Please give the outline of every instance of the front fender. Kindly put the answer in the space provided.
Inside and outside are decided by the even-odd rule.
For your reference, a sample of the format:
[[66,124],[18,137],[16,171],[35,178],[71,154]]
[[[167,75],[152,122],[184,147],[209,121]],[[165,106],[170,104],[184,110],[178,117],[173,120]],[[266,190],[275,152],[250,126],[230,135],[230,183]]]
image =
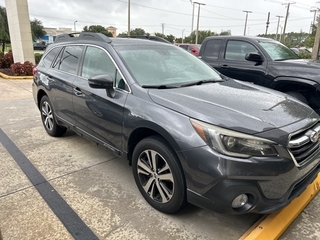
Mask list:
[[285,91],[286,86],[290,87],[290,86],[294,85],[298,85],[308,87],[310,87],[317,91],[320,91],[320,84],[313,80],[301,78],[291,77],[287,77],[281,76],[283,77],[279,77],[275,78],[271,85],[268,87],[281,91]]

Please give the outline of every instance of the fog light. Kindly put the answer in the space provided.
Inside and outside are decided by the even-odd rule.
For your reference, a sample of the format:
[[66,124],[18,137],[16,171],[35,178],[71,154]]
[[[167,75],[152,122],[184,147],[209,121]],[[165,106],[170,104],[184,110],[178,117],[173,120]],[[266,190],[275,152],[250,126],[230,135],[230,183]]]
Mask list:
[[245,205],[248,201],[248,196],[246,194],[242,194],[238,196],[233,200],[232,205],[233,208],[239,208]]

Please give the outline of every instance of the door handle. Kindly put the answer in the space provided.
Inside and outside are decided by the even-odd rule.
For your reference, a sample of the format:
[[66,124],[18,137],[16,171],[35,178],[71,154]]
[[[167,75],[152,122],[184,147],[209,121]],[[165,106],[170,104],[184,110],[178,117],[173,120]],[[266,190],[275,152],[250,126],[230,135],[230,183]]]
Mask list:
[[231,67],[228,65],[222,65],[221,68],[225,69],[229,69]]
[[76,87],[77,88],[73,88],[74,92],[76,96],[83,96],[84,95],[81,90],[80,88]]

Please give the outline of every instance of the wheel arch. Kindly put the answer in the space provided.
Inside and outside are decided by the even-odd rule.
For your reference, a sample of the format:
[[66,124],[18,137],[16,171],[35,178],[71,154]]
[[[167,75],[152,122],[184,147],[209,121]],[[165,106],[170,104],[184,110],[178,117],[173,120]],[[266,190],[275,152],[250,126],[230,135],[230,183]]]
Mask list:
[[320,85],[316,82],[311,80],[298,78],[288,77],[280,77],[275,79],[273,89],[284,93],[289,92],[297,92],[303,95],[308,102],[309,105],[314,108],[319,108],[320,106]]
[[37,94],[37,105],[39,110],[40,108],[40,103],[43,96],[47,95],[45,91],[41,89],[40,89]]
[[135,146],[143,139],[148,137],[156,135],[159,136],[168,143],[177,156],[178,159],[179,157],[177,153],[180,149],[179,145],[177,143],[173,137],[163,128],[153,123],[149,123],[149,124],[137,128],[132,131],[128,139],[127,144],[127,158],[129,161],[130,166],[132,162],[132,157]]

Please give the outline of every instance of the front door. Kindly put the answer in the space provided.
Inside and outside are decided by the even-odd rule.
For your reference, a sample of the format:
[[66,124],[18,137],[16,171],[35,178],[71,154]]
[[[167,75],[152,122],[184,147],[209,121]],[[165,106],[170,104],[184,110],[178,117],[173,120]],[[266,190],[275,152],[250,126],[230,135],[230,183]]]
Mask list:
[[231,78],[232,78],[244,81],[252,82],[258,85],[267,85],[266,74],[266,66],[267,62],[265,61],[261,63],[246,60],[245,57],[247,53],[256,52],[256,53],[260,52],[250,43],[245,41],[231,40],[227,42],[225,54],[222,60],[220,61],[218,69],[221,73]]
[[[121,89],[117,88],[116,83],[122,80],[122,76],[117,69],[109,54],[102,48],[92,46],[88,46],[85,52],[82,70],[80,75],[74,82],[74,88],[73,103],[77,126],[78,130],[82,131],[100,141],[105,146],[115,151],[121,150],[121,140],[123,116],[123,109],[128,93],[125,89]],[[112,98],[108,97],[105,89],[94,89],[89,86],[88,79],[95,76],[104,74],[109,74],[114,80],[114,84],[116,91],[115,97]]]

